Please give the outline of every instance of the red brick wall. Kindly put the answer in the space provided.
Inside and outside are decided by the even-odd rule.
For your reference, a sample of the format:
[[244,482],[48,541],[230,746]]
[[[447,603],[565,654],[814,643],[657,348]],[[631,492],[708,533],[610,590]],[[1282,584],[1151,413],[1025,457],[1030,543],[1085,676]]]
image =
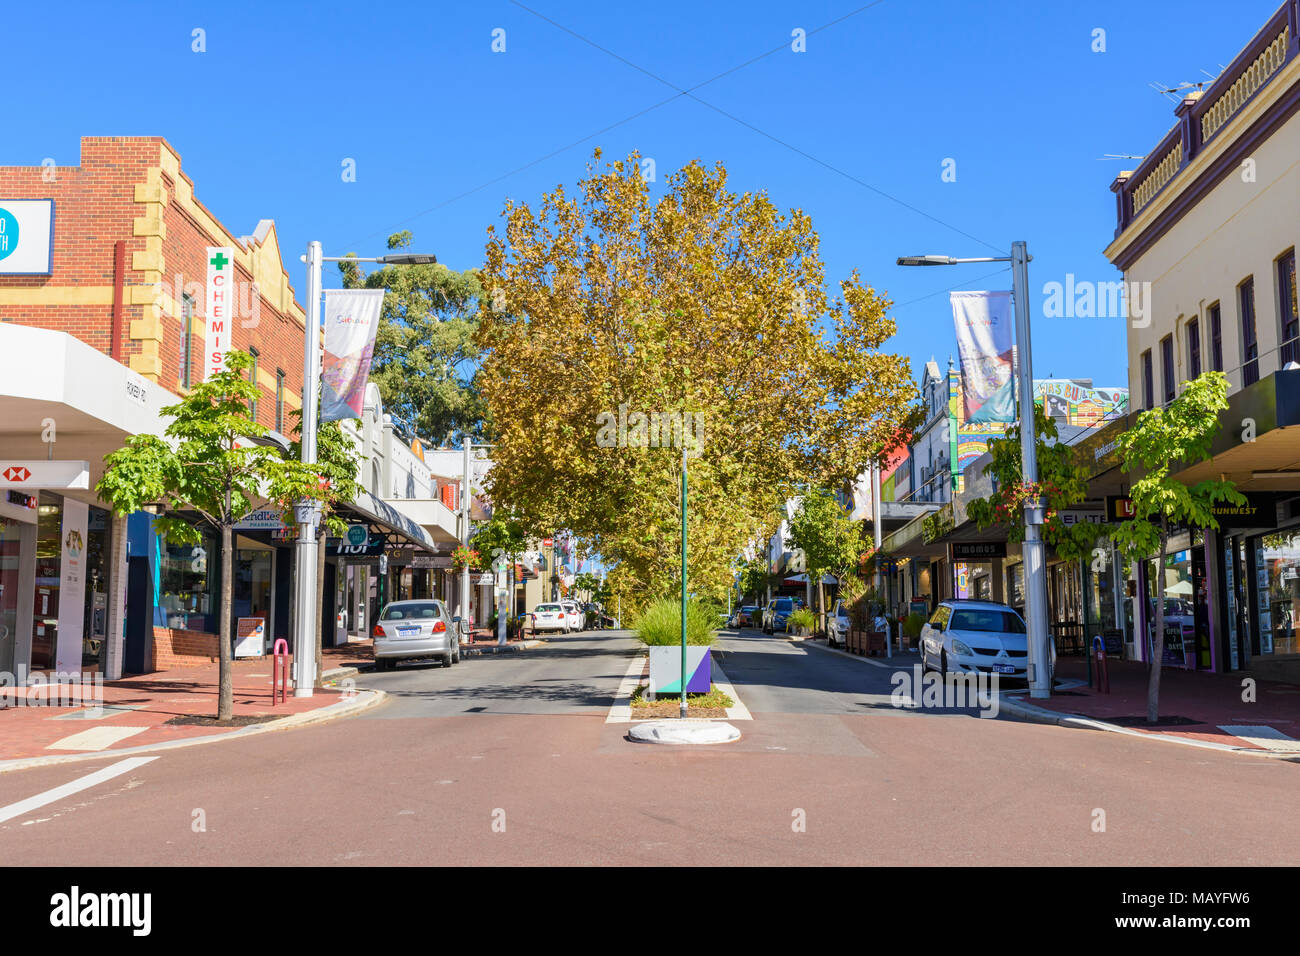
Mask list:
[[[130,286],[143,284],[146,276],[132,268],[132,252],[146,250],[146,238],[134,236],[134,221],[150,207],[135,202],[135,185],[147,182],[149,168],[158,167],[161,150],[170,148],[161,137],[84,137],[81,142],[81,165],[56,168],[54,182],[43,181],[44,168],[0,166],[0,198],[55,199],[55,236],[51,277],[0,276],[0,288],[112,287],[114,280],[114,242],[126,242],[126,284],[122,320],[123,365],[142,348],[130,339],[130,321],[153,317],[151,305],[130,304]],[[303,331],[293,315],[283,314],[261,298],[256,322],[241,308],[251,294],[252,276],[240,265],[236,267],[243,294],[232,338],[236,349],[259,349],[259,367],[274,379],[277,369],[285,372],[286,391],[301,396]],[[166,237],[162,240],[163,289],[174,296],[179,313],[183,288],[195,283],[198,289],[196,315],[203,318],[202,291],[206,278],[206,246],[240,245],[224,234],[211,234],[176,199],[175,183],[164,171]],[[106,354],[111,354],[112,304],[85,306],[34,304],[0,306],[0,321],[65,331]],[[182,388],[180,315],[162,318],[161,369],[157,384],[174,392]],[[257,420],[270,428],[276,424],[274,385],[261,387]],[[204,339],[202,333],[192,336],[191,382],[202,380]],[[233,236],[254,233],[256,222],[226,227]],[[285,420],[292,405],[286,400]]]

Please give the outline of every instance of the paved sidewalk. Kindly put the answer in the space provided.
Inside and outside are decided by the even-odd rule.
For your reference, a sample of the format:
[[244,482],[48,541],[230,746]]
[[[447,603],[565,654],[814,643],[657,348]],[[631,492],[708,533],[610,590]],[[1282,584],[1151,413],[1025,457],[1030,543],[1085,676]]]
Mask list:
[[1165,668],[1161,676],[1160,717],[1183,719],[1154,726],[1145,723],[1148,672],[1141,662],[1109,661],[1110,694],[1102,694],[1088,686],[1087,660],[1080,658],[1057,658],[1056,682],[1068,682],[1064,691],[1057,691],[1050,700],[1034,700],[1013,691],[1008,695],[1045,714],[1088,718],[1132,731],[1236,748],[1300,755],[1300,703],[1300,686],[1269,681],[1254,681],[1254,701],[1243,700],[1245,675],[1196,672]]
[[[139,675],[102,684],[103,701],[95,701],[95,684],[64,685],[60,688],[5,688],[7,695],[1,699],[10,705],[0,709],[0,761],[47,756],[107,752],[224,733],[242,724],[168,724],[172,719],[193,716],[216,717],[218,693],[218,665],[213,663]],[[286,701],[272,705],[272,658],[233,662],[234,714],[236,718],[281,717],[322,709],[346,699],[350,687],[338,686],[317,690],[311,698],[295,698],[291,688]],[[336,665],[327,653],[326,669]]]

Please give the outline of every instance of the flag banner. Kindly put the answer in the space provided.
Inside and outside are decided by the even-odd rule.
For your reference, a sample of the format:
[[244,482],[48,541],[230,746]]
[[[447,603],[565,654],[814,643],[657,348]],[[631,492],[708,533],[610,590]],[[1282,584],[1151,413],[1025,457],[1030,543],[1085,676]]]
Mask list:
[[[969,422],[986,402],[1012,381],[1013,322],[1010,292],[1001,291],[965,291],[950,293],[961,367],[964,419]],[[986,413],[985,421],[1014,421],[1014,405],[1008,416],[1005,401]]]
[[321,421],[361,418],[366,387],[385,291],[378,290],[326,290],[324,329],[325,354],[323,362],[321,398]]

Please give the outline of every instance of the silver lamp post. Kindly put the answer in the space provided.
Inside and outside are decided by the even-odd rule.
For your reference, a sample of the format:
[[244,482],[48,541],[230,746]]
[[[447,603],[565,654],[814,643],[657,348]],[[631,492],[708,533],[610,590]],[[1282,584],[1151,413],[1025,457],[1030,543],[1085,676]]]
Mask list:
[[[371,258],[323,257],[321,243],[313,240],[301,260],[307,265],[307,318],[305,334],[301,432],[301,461],[307,465],[315,465],[317,458],[317,437],[320,376],[322,263],[345,261],[401,265],[437,263],[436,256],[403,253]],[[320,510],[317,502],[301,501],[294,511],[299,530],[295,549],[297,578],[295,591],[297,610],[294,643],[294,676],[296,697],[312,697],[315,677],[315,633],[321,622],[315,620],[317,549],[316,531],[320,521]]]
[[[1012,263],[1017,354],[1017,373],[1019,377],[1020,432],[1023,481],[1037,483],[1037,470],[1027,265],[1030,260],[1025,241],[1015,241],[1008,257],[957,258],[940,255],[907,256],[896,259],[899,266],[930,266],[993,262],[1008,262]],[[1042,699],[1051,697],[1050,649],[1048,633],[1044,543],[1040,532],[1044,510],[1041,500],[1033,499],[1025,501],[1025,535],[1022,548],[1026,587],[1025,605],[1028,634],[1028,670],[1030,697]]]

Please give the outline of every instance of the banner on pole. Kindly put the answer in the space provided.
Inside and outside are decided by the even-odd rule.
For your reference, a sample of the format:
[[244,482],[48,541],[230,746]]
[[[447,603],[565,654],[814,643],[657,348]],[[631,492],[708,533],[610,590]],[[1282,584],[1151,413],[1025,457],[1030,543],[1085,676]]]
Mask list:
[[322,378],[321,421],[361,418],[365,387],[367,383],[385,290],[326,290],[325,295],[325,349]]
[[207,315],[204,381],[225,370],[227,356],[232,346],[234,306],[236,299],[234,276],[234,250],[230,247],[207,247],[207,277],[205,293],[205,307]]
[[[961,367],[964,421],[1013,421],[1015,417],[1014,401],[1011,392],[1012,369],[1013,323],[1010,292],[1001,291],[967,291],[950,293]],[[977,418],[977,414],[995,396],[998,400]]]

